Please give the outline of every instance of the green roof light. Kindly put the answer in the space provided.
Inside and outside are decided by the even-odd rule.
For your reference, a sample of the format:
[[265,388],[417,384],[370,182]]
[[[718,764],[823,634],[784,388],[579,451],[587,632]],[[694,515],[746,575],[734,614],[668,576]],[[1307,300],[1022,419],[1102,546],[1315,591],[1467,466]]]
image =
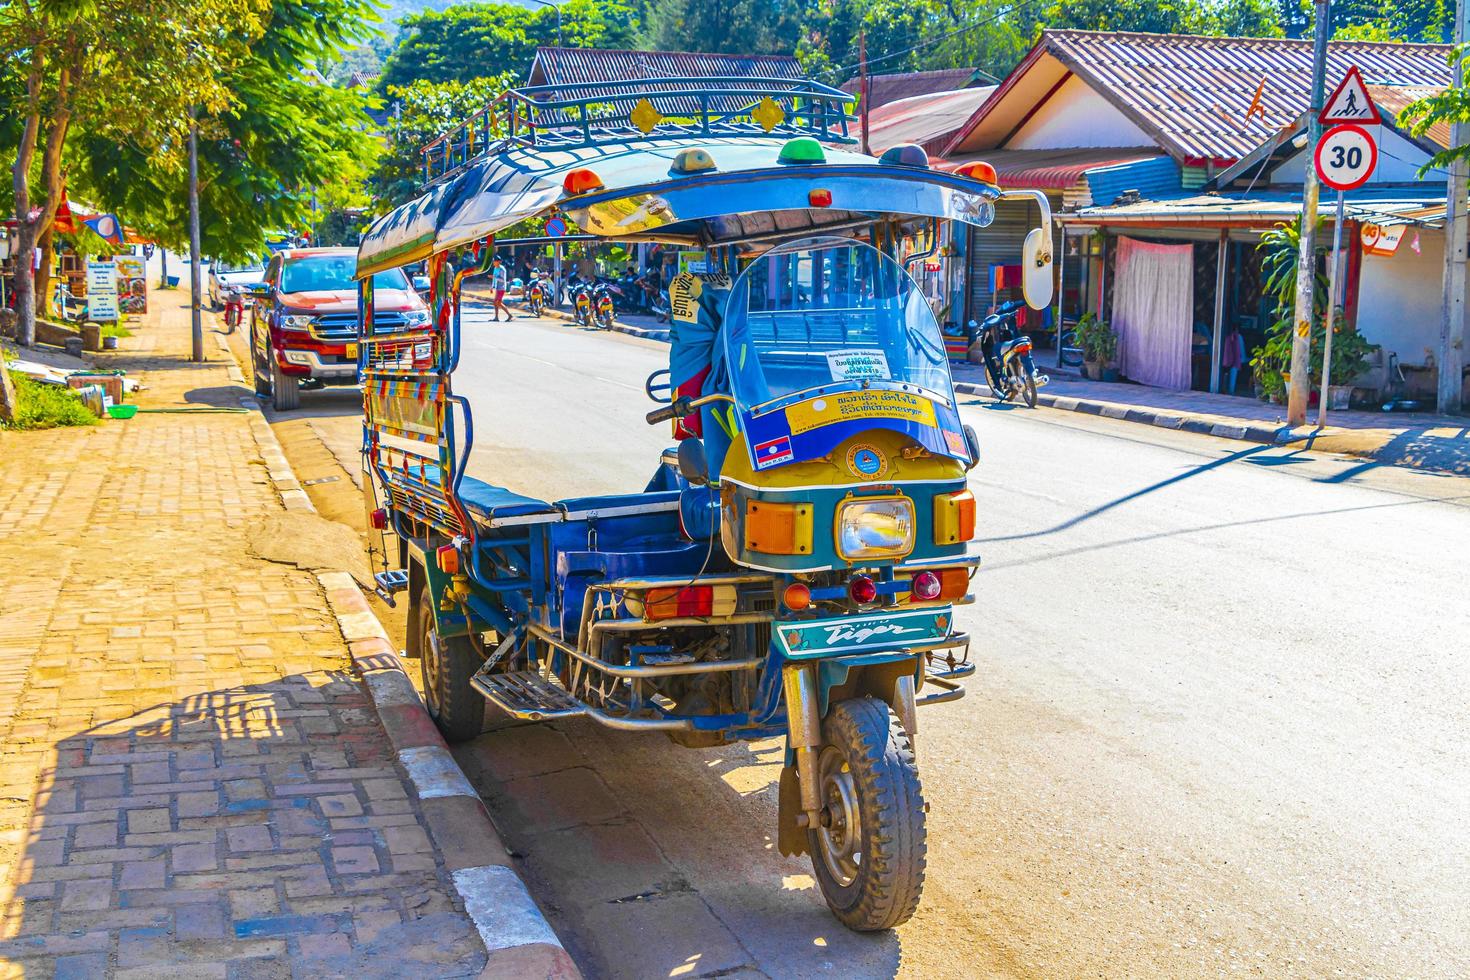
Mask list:
[[778,157],[778,162],[784,164],[809,164],[826,162],[825,153],[820,143],[814,138],[806,136],[792,138],[785,143]]

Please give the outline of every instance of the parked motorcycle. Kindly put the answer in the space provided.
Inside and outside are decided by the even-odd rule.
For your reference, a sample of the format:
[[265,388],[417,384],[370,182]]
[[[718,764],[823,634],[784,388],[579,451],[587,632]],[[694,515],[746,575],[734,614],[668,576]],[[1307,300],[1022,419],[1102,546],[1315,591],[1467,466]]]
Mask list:
[[229,286],[224,293],[224,316],[227,332],[232,332],[243,322],[244,312],[252,306],[253,301],[244,288],[239,286]]
[[651,311],[659,323],[667,322],[670,318],[670,303],[668,289],[663,289],[658,292],[657,297],[652,299],[650,306]]
[[574,320],[579,326],[591,326],[593,319],[592,285],[584,280],[576,279],[569,284],[573,308]]
[[539,317],[544,309],[546,297],[546,287],[544,281],[537,276],[532,275],[525,288],[526,302],[526,308],[531,315]]
[[1033,344],[1028,336],[1018,334],[1016,330],[1016,317],[1028,305],[1022,300],[1012,300],[1001,304],[979,327],[985,364],[992,392],[998,401],[1005,402],[1018,394],[1031,409],[1037,405],[1037,389],[1049,383],[1049,377],[1037,372],[1032,357]]
[[599,327],[609,330],[613,328],[616,313],[614,298],[621,300],[625,294],[619,286],[610,281],[600,280],[594,284],[592,290],[593,304],[595,311],[595,322]]

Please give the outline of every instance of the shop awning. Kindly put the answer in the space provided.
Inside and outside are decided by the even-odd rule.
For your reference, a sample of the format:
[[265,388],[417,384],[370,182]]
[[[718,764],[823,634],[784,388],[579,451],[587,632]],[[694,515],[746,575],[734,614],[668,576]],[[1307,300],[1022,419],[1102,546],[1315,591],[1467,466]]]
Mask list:
[[[1286,194],[1259,194],[1246,197],[1206,194],[1162,200],[1147,200],[1102,207],[1089,207],[1055,215],[1063,224],[1092,226],[1103,225],[1242,227],[1269,227],[1278,222],[1289,222],[1301,214],[1301,196]],[[1407,197],[1401,188],[1376,194],[1350,195],[1345,204],[1346,215],[1350,219],[1383,226],[1410,225],[1435,228],[1442,227],[1445,214],[1443,197]],[[1322,194],[1318,214],[1327,221],[1335,218],[1336,204],[1333,194]]]
[[1090,148],[997,150],[974,154],[957,155],[935,163],[936,168],[952,169],[977,161],[983,161],[995,167],[1002,189],[1017,189],[1063,191],[1075,187],[1090,171],[1156,159],[1165,156],[1159,149],[1136,148]]

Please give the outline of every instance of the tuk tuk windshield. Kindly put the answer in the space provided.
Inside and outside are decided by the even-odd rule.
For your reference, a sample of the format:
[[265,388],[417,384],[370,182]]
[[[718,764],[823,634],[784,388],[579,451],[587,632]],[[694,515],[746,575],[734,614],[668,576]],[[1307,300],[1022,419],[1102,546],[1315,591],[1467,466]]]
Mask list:
[[737,401],[748,410],[797,393],[828,386],[859,387],[916,386],[952,401],[951,379],[941,330],[922,292],[898,262],[865,243],[836,239],[798,242],[773,250],[752,262],[733,285],[724,318],[725,354]]

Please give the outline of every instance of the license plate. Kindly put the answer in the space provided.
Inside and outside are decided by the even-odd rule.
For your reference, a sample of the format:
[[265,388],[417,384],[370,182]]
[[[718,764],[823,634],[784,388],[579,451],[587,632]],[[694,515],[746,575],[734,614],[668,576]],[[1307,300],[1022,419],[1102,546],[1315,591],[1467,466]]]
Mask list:
[[952,621],[952,612],[948,607],[892,613],[883,613],[776,624],[776,634],[788,657],[797,658],[828,656],[876,651],[898,650],[906,647],[927,645],[948,635]]
[[345,349],[344,356],[352,359],[356,359],[358,355],[358,345],[354,343],[345,345]]

